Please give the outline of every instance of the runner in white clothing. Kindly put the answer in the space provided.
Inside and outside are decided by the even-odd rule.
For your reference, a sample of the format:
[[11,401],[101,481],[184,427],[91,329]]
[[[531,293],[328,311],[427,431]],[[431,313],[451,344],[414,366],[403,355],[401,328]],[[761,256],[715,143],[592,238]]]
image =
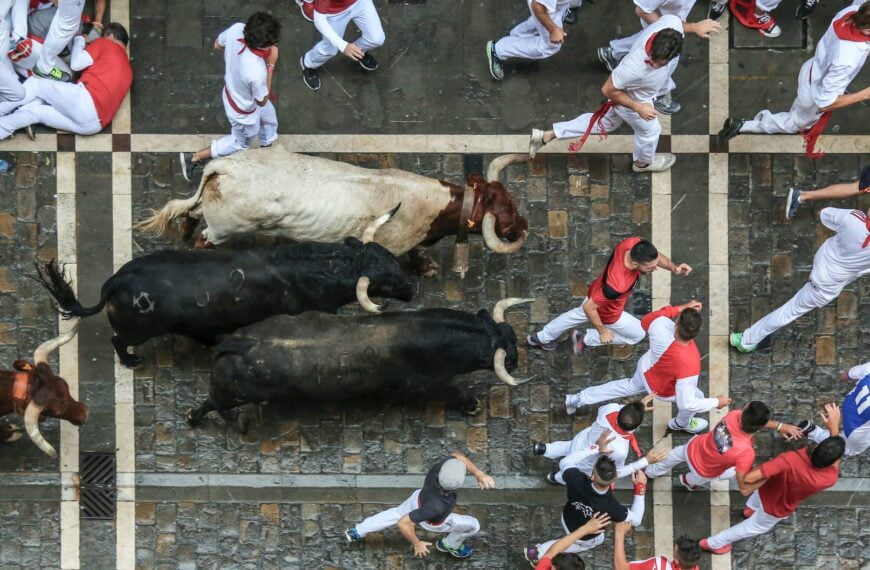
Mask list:
[[13,18],[14,3],[26,5],[26,0],[0,0],[0,102],[8,102],[21,100],[25,95],[25,90],[19,81],[11,60],[6,55],[10,48],[10,40],[12,35],[17,35],[17,31],[13,29],[13,21],[20,18]]
[[82,13],[84,8],[85,0],[56,0],[57,10],[51,24],[49,31],[44,40],[39,60],[32,70],[35,75],[45,78],[68,82],[72,79],[71,75],[59,67],[58,62],[60,53],[69,45],[80,29]]
[[863,211],[833,208],[821,209],[820,220],[822,224],[837,233],[824,242],[815,255],[809,281],[789,301],[742,332],[730,333],[730,344],[742,352],[752,352],[763,339],[810,311],[824,306],[836,298],[843,288],[870,271],[870,222]]
[[214,48],[224,50],[225,72],[222,98],[226,115],[231,126],[231,133],[223,138],[213,141],[210,146],[194,153],[180,152],[182,174],[186,180],[193,181],[192,173],[202,167],[205,161],[248,149],[254,137],[258,136],[261,147],[270,146],[277,138],[277,115],[270,98],[270,93],[275,65],[278,58],[278,42],[281,31],[280,22],[270,13],[258,12],[249,17],[245,24],[236,23],[221,33],[215,41]]
[[[848,456],[858,455],[870,448],[870,361],[853,367],[847,371],[841,371],[840,376],[842,382],[857,381],[852,390],[845,396],[842,408],[843,428],[846,444],[844,454]],[[831,435],[829,430],[818,426],[807,420],[798,423],[798,427],[808,437],[817,443],[821,443]],[[829,420],[828,413],[820,412],[820,416],[826,424]]]
[[[721,31],[721,25],[711,19],[707,19],[694,23],[686,21],[696,0],[634,0],[635,12],[640,19],[642,29],[631,36],[612,40],[607,47],[598,48],[598,57],[611,73],[629,52],[636,39],[642,34],[643,30],[660,19],[663,15],[674,15],[682,21],[684,34],[693,33],[701,38],[709,39],[711,35]],[[671,79],[665,88],[655,99],[654,104],[657,111],[663,114],[671,115],[681,111],[681,106],[677,101],[673,100],[670,94],[674,87],[674,83]]]
[[555,139],[582,137],[580,141],[568,147],[571,152],[579,151],[589,134],[595,133],[603,137],[626,121],[634,130],[633,172],[659,172],[669,169],[677,158],[671,153],[655,154],[661,128],[653,103],[656,97],[667,90],[683,44],[683,25],[678,17],[670,15],[662,17],[639,35],[629,53],[614,70],[602,88],[602,92],[608,100],[594,113],[585,113],[571,121],[554,123],[552,131],[533,129],[530,138],[530,155],[534,156],[541,147]]
[[863,67],[870,52],[870,0],[856,0],[854,4],[838,12],[832,23],[817,45],[813,57],[804,63],[798,76],[797,96],[788,112],[774,113],[764,109],[751,120],[728,118],[717,136],[721,144],[740,133],[803,133],[807,142],[807,155],[813,158],[821,156],[814,151],[815,142],[825,127],[832,111],[870,100],[870,86],[854,93],[846,93],[846,89]]

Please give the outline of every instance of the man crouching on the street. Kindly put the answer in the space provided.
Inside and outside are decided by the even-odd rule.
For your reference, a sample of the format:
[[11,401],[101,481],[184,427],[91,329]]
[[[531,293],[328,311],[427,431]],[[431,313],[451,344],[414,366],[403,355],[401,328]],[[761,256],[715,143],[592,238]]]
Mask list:
[[431,543],[420,540],[416,535],[415,524],[428,531],[448,534],[445,538],[438,540],[435,545],[438,550],[448,553],[457,558],[468,558],[474,550],[465,543],[466,539],[476,534],[480,528],[478,520],[470,516],[452,513],[457,500],[456,490],[462,486],[467,470],[475,477],[481,489],[493,489],[495,485],[494,479],[479,469],[464,455],[455,452],[436,463],[428,472],[422,488],[415,491],[400,505],[369,517],[357,525],[345,531],[345,536],[349,542],[361,541],[368,533],[377,532],[396,525],[402,534],[412,545],[416,557],[428,556]]

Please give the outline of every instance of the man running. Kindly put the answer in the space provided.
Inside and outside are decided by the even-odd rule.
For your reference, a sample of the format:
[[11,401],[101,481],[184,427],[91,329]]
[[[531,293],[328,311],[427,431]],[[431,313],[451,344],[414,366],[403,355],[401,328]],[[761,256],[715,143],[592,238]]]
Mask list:
[[657,556],[641,561],[629,562],[625,552],[625,538],[632,528],[630,522],[625,521],[615,524],[614,535],[614,570],[700,570],[698,565],[702,552],[698,544],[698,540],[692,539],[685,535],[678,538],[674,545],[673,560],[669,560],[664,556]]

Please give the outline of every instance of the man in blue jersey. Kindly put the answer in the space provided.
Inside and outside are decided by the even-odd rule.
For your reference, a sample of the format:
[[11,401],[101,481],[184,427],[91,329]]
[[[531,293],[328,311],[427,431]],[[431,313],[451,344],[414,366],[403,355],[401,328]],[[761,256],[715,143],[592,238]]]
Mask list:
[[[870,447],[870,361],[839,373],[842,381],[857,381],[854,387],[846,396],[842,405],[843,431],[846,440],[845,455],[852,456],[860,454]],[[817,442],[821,442],[829,436],[829,431],[805,419],[797,425],[807,437]]]

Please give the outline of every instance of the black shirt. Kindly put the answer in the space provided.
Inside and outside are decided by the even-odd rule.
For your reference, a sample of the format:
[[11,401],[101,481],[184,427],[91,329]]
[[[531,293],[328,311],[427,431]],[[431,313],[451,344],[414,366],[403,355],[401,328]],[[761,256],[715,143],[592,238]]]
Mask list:
[[409,513],[409,517],[412,522],[417,523],[424,521],[434,524],[441,524],[452,512],[457,500],[456,492],[443,490],[438,483],[438,476],[442,465],[453,457],[448,456],[442,459],[429,470],[425,478],[424,484],[418,497],[418,508]]
[[[563,517],[569,531],[572,532],[589,521],[596,512],[609,514],[612,522],[623,522],[628,516],[628,508],[617,501],[610,489],[604,495],[596,491],[590,478],[576,468],[570,468],[563,472],[563,477],[566,483],[568,500],[563,510]],[[596,534],[591,534],[581,538],[580,540],[588,540],[594,538]]]

